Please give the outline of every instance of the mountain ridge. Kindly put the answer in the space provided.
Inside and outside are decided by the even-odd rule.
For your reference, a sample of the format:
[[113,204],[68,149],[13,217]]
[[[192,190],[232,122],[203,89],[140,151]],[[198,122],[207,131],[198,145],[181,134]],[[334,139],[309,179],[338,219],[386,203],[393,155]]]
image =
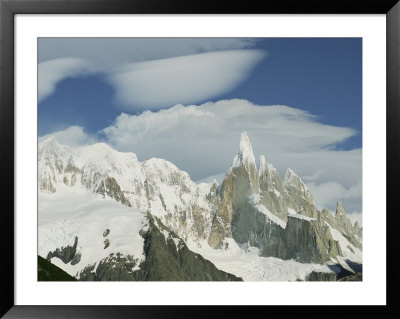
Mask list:
[[249,245],[258,249],[261,257],[275,257],[284,260],[296,260],[302,263],[316,263],[323,264],[330,262],[341,264],[346,257],[361,263],[362,231],[357,222],[353,227],[340,201],[335,217],[325,209],[318,211],[311,193],[301,178],[288,168],[283,182],[273,165],[267,162],[264,155],[260,156],[258,169],[247,132],[243,132],[240,139],[239,151],[220,186],[213,182],[208,191],[193,182],[188,174],[166,160],[153,158],[139,163],[134,153],[121,153],[102,143],[75,149],[58,144],[54,137],[39,143],[39,192],[50,196],[66,189],[79,189],[116,202],[127,207],[142,211],[149,211],[167,227],[173,231],[185,242],[192,242],[191,249],[198,249],[207,244],[217,250],[230,249],[226,240],[231,238],[240,245]]

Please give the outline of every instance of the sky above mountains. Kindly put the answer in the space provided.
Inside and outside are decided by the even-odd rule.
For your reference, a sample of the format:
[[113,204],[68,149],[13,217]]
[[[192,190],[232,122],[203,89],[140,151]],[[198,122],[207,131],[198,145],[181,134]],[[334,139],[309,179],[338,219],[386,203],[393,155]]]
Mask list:
[[38,136],[56,135],[60,142],[72,145],[80,145],[101,141],[109,144],[118,150],[134,152],[141,161],[154,157],[165,158],[190,174],[194,181],[208,180],[214,176],[220,179],[229,167],[238,148],[240,133],[246,130],[251,140],[256,157],[264,153],[268,162],[273,163],[282,177],[289,166],[306,182],[320,206],[333,210],[338,200],[342,200],[347,212],[361,212],[362,159],[362,40],[358,38],[270,38],[264,39],[240,38],[40,38],[38,49]]

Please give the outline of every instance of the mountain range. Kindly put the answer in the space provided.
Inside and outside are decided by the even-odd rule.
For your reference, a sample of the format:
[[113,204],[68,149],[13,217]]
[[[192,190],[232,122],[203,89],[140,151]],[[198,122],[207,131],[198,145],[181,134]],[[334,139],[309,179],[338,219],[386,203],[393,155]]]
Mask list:
[[135,154],[119,152],[104,143],[78,147],[63,146],[53,137],[40,142],[38,150],[38,185],[39,191],[38,254],[78,280],[111,280],[115,281],[144,280],[188,280],[192,281],[215,280],[286,280],[333,280],[360,272],[362,267],[362,229],[357,222],[353,225],[347,217],[342,203],[338,201],[335,214],[325,209],[318,209],[311,193],[299,176],[288,167],[283,181],[274,166],[261,154],[257,166],[249,136],[244,131],[240,137],[239,150],[220,185],[216,182],[197,184],[187,174],[165,159],[153,158],[139,163]]

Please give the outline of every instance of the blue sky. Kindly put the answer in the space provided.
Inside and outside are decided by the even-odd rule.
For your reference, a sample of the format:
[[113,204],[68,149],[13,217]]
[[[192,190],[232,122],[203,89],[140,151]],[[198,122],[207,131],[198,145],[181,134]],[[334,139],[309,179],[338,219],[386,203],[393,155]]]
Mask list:
[[[340,198],[353,211],[361,212],[361,168],[354,169],[361,166],[362,130],[362,38],[273,38],[259,39],[191,38],[135,39],[39,38],[39,79],[38,130],[40,136],[57,133],[64,142],[74,144],[103,141],[122,151],[133,151],[141,161],[153,156],[166,158],[189,173],[194,180],[201,180],[211,176],[221,176],[230,165],[237,148],[240,131],[247,130],[257,156],[264,153],[278,169],[282,177],[288,166],[292,167],[307,183],[324,205],[331,209]],[[212,115],[213,120],[200,121],[205,114]],[[337,193],[339,198],[328,196],[329,191]]]

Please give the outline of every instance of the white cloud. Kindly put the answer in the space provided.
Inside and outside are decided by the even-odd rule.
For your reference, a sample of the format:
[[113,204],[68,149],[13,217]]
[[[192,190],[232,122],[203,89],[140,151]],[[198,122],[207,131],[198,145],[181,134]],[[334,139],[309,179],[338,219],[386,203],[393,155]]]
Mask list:
[[210,99],[233,90],[237,86],[246,79],[253,68],[265,55],[261,50],[233,50],[228,51],[219,51],[150,61],[127,64],[119,67],[107,77],[115,89],[117,101],[131,110],[137,108],[157,109],[179,103],[188,104]]
[[359,183],[352,185],[348,188],[344,187],[344,186],[337,182],[328,182],[320,184],[316,184],[312,182],[307,183],[307,187],[308,186],[316,201],[317,207],[322,208],[326,208],[334,212],[336,208],[336,203],[340,200],[343,204],[347,213],[352,211],[355,209],[360,209],[359,203],[361,203],[362,197],[362,186],[361,181]]
[[88,61],[78,58],[69,57],[67,58],[60,58],[47,61],[39,63],[38,68],[38,98],[39,102],[46,98],[54,92],[57,84],[62,80],[66,78],[71,77],[81,76],[88,73],[93,72],[93,67]]
[[193,180],[203,180],[209,176],[223,173],[231,166],[233,158],[237,151],[241,132],[247,129],[256,157],[262,154],[266,155],[267,161],[277,167],[282,178],[289,166],[310,185],[318,203],[330,209],[334,209],[337,201],[342,200],[346,211],[361,211],[362,150],[356,149],[347,151],[335,150],[334,146],[357,133],[352,129],[327,125],[319,123],[315,117],[304,111],[286,106],[258,106],[244,100],[226,100],[213,103],[208,103],[198,106],[193,105],[185,107],[180,105],[156,112],[147,111],[139,115],[120,114],[112,125],[104,129],[103,133],[110,144],[118,150],[135,152],[141,161],[153,157],[160,157],[169,160],[190,174]]
[[39,137],[39,142],[43,141],[49,137],[54,136],[58,142],[65,145],[74,146],[89,145],[94,143],[97,141],[96,138],[89,135],[85,133],[82,127],[78,126],[71,126],[64,130],[59,131]]
[[[222,39],[220,43],[215,40],[192,41],[188,40],[171,50],[171,43],[165,40],[160,39],[151,41],[143,48],[139,47],[140,42],[132,40],[125,43],[130,49],[136,48],[136,53],[129,56],[125,50],[121,48],[120,54],[104,55],[105,52],[113,51],[115,48],[110,41],[89,41],[92,45],[83,45],[80,57],[61,57],[40,62],[38,66],[38,98],[40,102],[55,92],[57,84],[68,77],[76,77],[96,73],[106,78],[116,91],[116,100],[129,111],[138,108],[157,109],[174,105],[178,103],[189,104],[207,100],[230,91],[246,79],[255,65],[265,56],[265,52],[258,50],[223,50],[227,47],[236,48],[245,46],[253,42],[237,39]],[[187,52],[205,52],[213,49],[217,51],[197,54],[183,55]],[[101,50],[107,44],[112,48]],[[169,58],[153,60],[161,56]],[[93,51],[93,47],[97,47],[99,51]]]
[[220,50],[230,50],[250,48],[257,44],[258,39],[250,38],[221,38],[216,38],[39,38],[38,47],[38,57],[40,62],[65,57],[74,57],[92,61],[95,64],[108,67],[120,64],[174,57]]

